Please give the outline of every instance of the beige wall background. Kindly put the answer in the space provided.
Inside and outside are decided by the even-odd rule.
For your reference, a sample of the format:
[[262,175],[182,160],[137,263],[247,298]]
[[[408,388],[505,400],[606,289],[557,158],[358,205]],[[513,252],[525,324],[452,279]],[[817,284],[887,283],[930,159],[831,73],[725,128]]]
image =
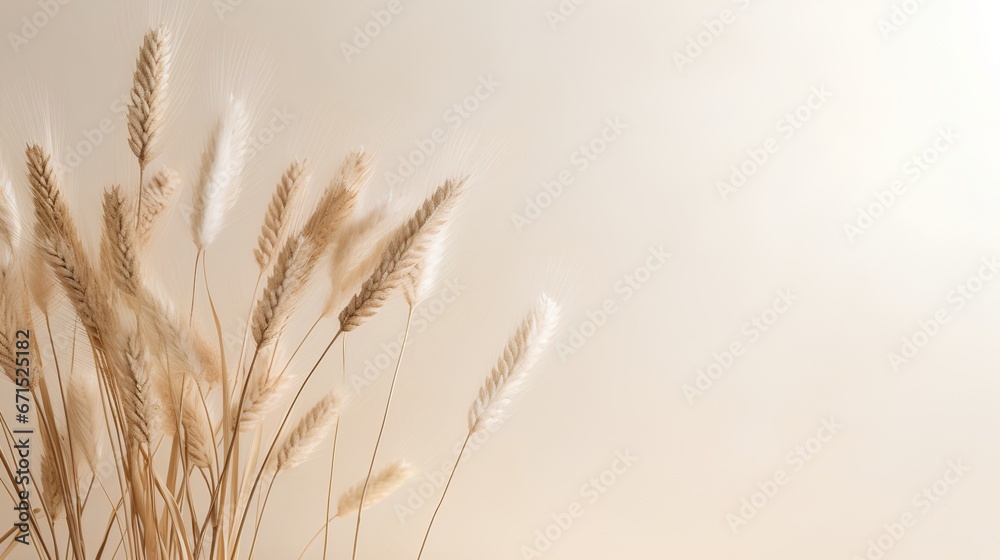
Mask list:
[[[51,131],[78,214],[94,235],[102,188],[117,181],[133,188],[137,171],[127,147],[119,101],[130,85],[133,60],[145,26],[163,18],[180,35],[176,85],[181,94],[170,117],[171,144],[161,160],[193,178],[201,149],[227,91],[252,101],[259,145],[231,222],[207,257],[229,344],[239,339],[256,271],[251,251],[273,185],[290,158],[306,156],[315,162],[314,196],[348,150],[361,144],[378,156],[370,196],[392,192],[417,200],[445,176],[473,172],[476,185],[452,233],[440,285],[422,308],[424,320],[407,351],[379,462],[406,457],[426,473],[365,517],[360,550],[368,558],[414,558],[433,507],[424,498],[464,435],[466,409],[518,317],[542,290],[561,300],[565,315],[556,343],[510,421],[477,447],[459,471],[431,538],[426,558],[606,558],[875,559],[995,558],[998,553],[1000,387],[996,341],[1000,333],[1000,205],[997,6],[984,0],[799,2],[790,0],[469,2],[384,0],[352,2],[225,0],[147,6],[110,0],[10,1],[0,5],[3,163],[21,183],[23,143]],[[335,493],[364,476],[395,354],[382,346],[402,333],[406,305],[397,301],[348,342],[346,392],[354,396],[344,419]],[[322,520],[329,445],[277,485],[270,501],[260,558],[295,556]],[[194,252],[180,208],[156,244],[155,268],[179,302],[186,306]],[[307,328],[327,286],[318,281],[313,298],[299,311],[295,333]],[[392,178],[421,143],[434,149],[407,179]],[[334,558],[349,555],[353,523],[335,524]],[[337,352],[314,387],[317,394],[342,380]],[[320,350],[315,343],[295,363],[304,369]],[[735,171],[743,167],[746,183],[731,189]],[[210,325],[202,292],[199,319]]]

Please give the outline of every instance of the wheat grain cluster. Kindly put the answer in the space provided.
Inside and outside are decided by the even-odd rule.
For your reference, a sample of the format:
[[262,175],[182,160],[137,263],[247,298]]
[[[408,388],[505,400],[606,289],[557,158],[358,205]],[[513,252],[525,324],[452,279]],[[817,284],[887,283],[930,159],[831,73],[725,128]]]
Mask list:
[[[98,244],[84,239],[68,201],[51,147],[32,143],[25,148],[26,190],[34,215],[19,214],[12,181],[4,177],[0,186],[0,366],[34,422],[34,453],[25,473],[19,453],[19,425],[4,416],[0,481],[21,517],[0,539],[0,557],[169,559],[186,558],[229,560],[254,557],[258,542],[267,538],[267,499],[284,474],[316,456],[318,448],[332,442],[328,480],[318,481],[331,489],[335,464],[354,458],[336,455],[341,413],[349,406],[332,375],[316,375],[336,342],[361,327],[397,295],[408,305],[406,334],[415,308],[433,287],[435,272],[447,229],[468,189],[466,177],[445,180],[409,215],[389,198],[369,207],[359,202],[374,163],[364,150],[348,154],[312,206],[302,203],[313,179],[310,162],[296,159],[280,174],[255,245],[246,248],[259,267],[239,352],[227,352],[205,262],[239,195],[248,156],[251,108],[233,97],[209,132],[196,177],[184,177],[161,162],[170,110],[173,51],[171,30],[162,24],[148,31],[138,51],[127,113],[128,145],[140,168],[135,183],[105,187]],[[403,459],[379,460],[379,445],[387,429],[406,339],[404,334],[371,454],[360,457],[368,473],[339,496],[327,495],[326,513],[310,542],[284,543],[287,559],[311,553],[331,558],[330,523],[353,521],[352,558],[360,557],[363,513],[404,486],[415,468]],[[552,335],[559,315],[556,304],[544,296],[526,313],[469,408],[466,441],[501,422]],[[194,258],[190,308],[182,307],[156,280],[148,250],[168,212],[187,186],[191,200],[190,232]],[[308,311],[298,305],[324,273],[330,279],[325,307]],[[463,445],[414,557],[420,558],[428,547],[430,532],[464,452]],[[291,367],[309,337],[321,337],[321,354],[302,357],[311,368]],[[292,340],[288,326],[302,317],[315,321],[301,340]],[[207,328],[194,319],[210,311],[213,321]]]

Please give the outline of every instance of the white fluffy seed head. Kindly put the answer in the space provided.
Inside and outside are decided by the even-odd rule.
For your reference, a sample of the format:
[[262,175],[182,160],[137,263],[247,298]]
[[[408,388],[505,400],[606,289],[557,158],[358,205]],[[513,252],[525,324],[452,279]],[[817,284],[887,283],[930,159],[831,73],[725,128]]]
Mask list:
[[559,310],[557,304],[544,294],[538,302],[526,316],[507,344],[497,363],[485,381],[470,409],[468,417],[469,433],[474,434],[486,429],[493,429],[505,418],[514,399],[524,387],[529,375],[553,336],[558,322]]
[[230,102],[224,115],[219,121],[202,158],[202,165],[198,182],[195,186],[191,224],[193,239],[199,250],[207,248],[215,239],[222,228],[227,213],[232,209],[238,197],[240,177],[246,163],[249,134],[249,117],[245,106],[240,100],[233,98]]

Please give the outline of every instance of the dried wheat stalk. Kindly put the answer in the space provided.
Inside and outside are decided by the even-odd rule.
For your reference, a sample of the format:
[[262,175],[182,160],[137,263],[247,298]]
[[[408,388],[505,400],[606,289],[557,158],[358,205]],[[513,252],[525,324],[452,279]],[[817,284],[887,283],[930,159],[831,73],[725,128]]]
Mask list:
[[304,462],[332,429],[339,416],[342,400],[332,391],[313,406],[286,437],[276,453],[264,468],[264,472],[275,474],[292,468]]
[[170,40],[171,35],[166,25],[160,25],[146,33],[137,58],[128,110],[129,145],[137,158],[141,169],[145,169],[149,162],[157,157],[162,149],[161,131],[167,106],[167,95],[172,56]]
[[384,467],[372,476],[368,484],[367,491],[364,491],[365,480],[359,481],[341,495],[338,501],[338,508],[335,516],[340,518],[352,516],[359,511],[363,492],[365,503],[365,509],[375,505],[392,494],[408,480],[413,474],[413,470],[410,464],[402,460],[398,460]]
[[310,178],[306,162],[302,160],[296,160],[286,170],[279,181],[267,210],[258,240],[258,246],[254,252],[255,258],[261,271],[265,271],[271,264],[279,247],[282,243],[291,226],[299,192],[305,188]]
[[448,180],[437,189],[421,206],[407,222],[398,228],[387,245],[379,265],[340,314],[341,327],[346,333],[356,329],[377,312],[395,291],[411,281],[413,268],[418,266],[436,237],[444,227],[458,201],[464,182]]

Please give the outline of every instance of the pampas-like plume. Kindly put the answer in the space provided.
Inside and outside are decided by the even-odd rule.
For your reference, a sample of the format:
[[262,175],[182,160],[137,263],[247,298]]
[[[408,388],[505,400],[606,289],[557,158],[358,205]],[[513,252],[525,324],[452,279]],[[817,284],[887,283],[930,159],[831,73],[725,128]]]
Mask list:
[[288,168],[281,177],[269,204],[258,240],[258,246],[254,252],[255,258],[261,270],[266,270],[271,264],[291,225],[298,193],[308,184],[310,178],[305,160],[295,160]]
[[306,413],[295,428],[285,439],[265,467],[264,472],[274,474],[290,469],[304,462],[332,429],[339,416],[342,401],[340,397],[331,391]]
[[137,297],[142,289],[143,283],[132,213],[128,211],[130,207],[120,186],[115,185],[105,192],[103,204],[104,226],[101,243],[101,261],[104,272],[122,292],[132,297]]
[[96,469],[100,453],[101,431],[103,427],[102,408],[94,371],[78,372],[69,377],[66,406],[67,424],[72,442],[73,453],[77,463],[77,468],[85,464],[92,469]]
[[380,263],[340,314],[341,329],[348,333],[360,326],[383,306],[394,291],[410,281],[412,269],[424,259],[435,238],[444,227],[458,201],[464,182],[448,180],[437,189],[421,206],[408,221],[394,232],[384,252]]
[[392,463],[383,468],[373,475],[369,481],[367,491],[364,491],[365,480],[361,480],[341,495],[338,502],[338,508],[335,517],[344,518],[355,514],[359,511],[363,492],[365,496],[365,509],[372,507],[389,496],[402,486],[413,474],[413,469],[407,462],[400,460]]
[[177,172],[167,168],[162,168],[142,187],[140,210],[136,230],[137,238],[141,247],[147,246],[151,240],[154,229],[161,214],[173,201],[175,194],[179,191],[180,181],[180,176]]
[[523,386],[526,379],[553,335],[558,321],[559,308],[551,299],[543,295],[509,340],[497,363],[490,374],[486,379],[470,409],[468,417],[469,433],[473,435],[485,429],[491,429],[504,417],[511,402]]
[[167,27],[161,24],[147,32],[137,57],[128,112],[129,146],[139,162],[140,168],[144,169],[150,161],[158,156],[162,148],[160,133],[167,105],[167,95],[172,55],[170,42],[171,36]]
[[224,116],[220,119],[203,155],[199,178],[193,193],[193,213],[191,223],[193,240],[199,250],[204,250],[213,242],[222,228],[226,213],[234,206],[239,193],[239,180],[243,170],[248,145],[249,119],[243,103],[236,99],[232,99]]
[[18,214],[13,191],[13,186],[9,178],[0,169],[0,271],[10,268],[14,258],[14,254],[20,237],[21,227],[21,222]]

